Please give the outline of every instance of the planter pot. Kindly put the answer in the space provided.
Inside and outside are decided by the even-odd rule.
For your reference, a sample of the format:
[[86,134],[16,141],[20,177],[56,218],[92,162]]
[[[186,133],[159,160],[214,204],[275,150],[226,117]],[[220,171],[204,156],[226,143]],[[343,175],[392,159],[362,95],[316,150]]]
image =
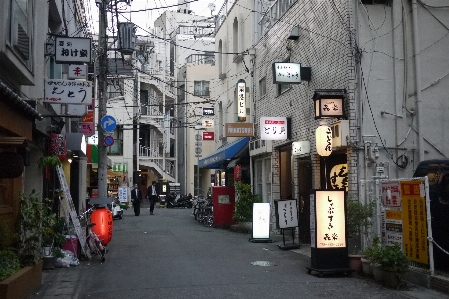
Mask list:
[[350,269],[351,269],[358,273],[362,273],[363,271],[363,267],[361,259],[363,257],[360,255],[348,255],[349,259],[349,265]]
[[43,269],[50,270],[55,268],[55,263],[56,257],[52,256],[44,256],[43,259],[43,263],[42,267]]
[[0,299],[22,299],[26,297],[32,293],[36,289],[41,285],[42,275],[42,268],[43,262],[40,262],[35,265],[23,268],[0,283]]
[[408,271],[408,267],[401,269],[396,269],[389,267],[385,267],[383,268],[384,274],[383,273],[384,279],[384,283],[386,287],[393,289],[397,289],[402,281],[405,279],[406,272]]
[[373,276],[374,280],[379,282],[383,281],[383,269],[381,265],[376,263],[372,263],[371,266],[373,269]]
[[371,260],[366,259],[362,258],[361,258],[363,274],[366,276],[371,277],[373,275],[371,267]]

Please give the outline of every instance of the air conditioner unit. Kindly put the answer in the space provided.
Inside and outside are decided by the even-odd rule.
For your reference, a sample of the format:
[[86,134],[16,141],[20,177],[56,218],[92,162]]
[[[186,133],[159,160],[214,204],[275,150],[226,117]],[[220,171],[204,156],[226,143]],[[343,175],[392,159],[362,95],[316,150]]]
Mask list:
[[349,133],[349,120],[340,120],[330,125],[332,133],[332,147],[338,148],[339,147],[344,147],[348,145]]

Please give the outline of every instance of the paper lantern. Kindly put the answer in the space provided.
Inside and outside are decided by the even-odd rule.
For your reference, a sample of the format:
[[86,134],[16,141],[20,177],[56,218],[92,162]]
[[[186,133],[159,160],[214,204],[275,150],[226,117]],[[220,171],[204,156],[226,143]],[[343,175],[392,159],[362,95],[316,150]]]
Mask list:
[[103,208],[99,208],[92,213],[90,221],[96,223],[92,228],[93,230],[98,236],[100,240],[103,240],[103,245],[107,245],[111,241],[112,237],[113,229],[113,217],[112,213],[109,209]]
[[349,191],[348,190],[348,165],[346,164],[340,164],[333,166],[329,174],[329,176],[331,184],[332,189]]
[[316,130],[316,145],[317,153],[321,156],[329,156],[332,152],[332,132],[330,127],[328,126],[319,126]]
[[236,181],[240,181],[242,178],[242,169],[240,165],[236,165],[234,168],[234,180]]

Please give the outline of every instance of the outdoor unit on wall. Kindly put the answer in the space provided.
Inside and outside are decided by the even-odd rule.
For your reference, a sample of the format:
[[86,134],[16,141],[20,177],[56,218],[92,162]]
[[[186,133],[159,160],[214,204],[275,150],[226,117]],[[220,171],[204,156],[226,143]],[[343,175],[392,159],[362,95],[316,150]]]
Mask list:
[[336,148],[339,147],[344,147],[348,145],[349,133],[349,120],[340,120],[330,125],[332,132],[332,146]]
[[135,28],[134,23],[130,22],[121,22],[123,23],[118,23],[118,30],[119,44],[118,51],[122,53],[124,55],[132,55],[135,50],[135,43],[136,39],[135,32]]

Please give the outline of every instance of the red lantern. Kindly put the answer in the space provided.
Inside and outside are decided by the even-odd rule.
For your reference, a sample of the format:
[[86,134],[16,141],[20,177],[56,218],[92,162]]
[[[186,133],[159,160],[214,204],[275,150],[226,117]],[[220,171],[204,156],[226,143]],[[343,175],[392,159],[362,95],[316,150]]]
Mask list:
[[113,229],[113,217],[112,212],[108,209],[104,208],[100,208],[92,212],[91,218],[91,222],[93,222],[96,224],[92,228],[93,230],[98,236],[100,240],[103,240],[103,245],[107,245],[111,241],[112,237]]
[[236,165],[234,168],[234,180],[236,181],[240,181],[242,178],[242,170],[240,165]]
[[50,144],[49,149],[50,155],[54,156],[58,156],[58,157],[61,161],[61,162],[65,160],[66,156],[66,141],[64,135],[60,134],[51,133],[50,140]]

